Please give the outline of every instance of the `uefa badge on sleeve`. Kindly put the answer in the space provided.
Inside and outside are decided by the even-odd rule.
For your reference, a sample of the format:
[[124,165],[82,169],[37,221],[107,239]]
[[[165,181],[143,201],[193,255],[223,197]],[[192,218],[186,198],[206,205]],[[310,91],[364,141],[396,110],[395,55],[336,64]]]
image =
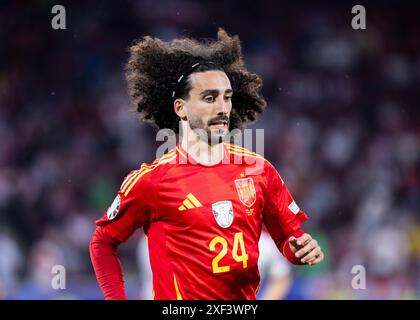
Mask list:
[[227,228],[232,224],[233,220],[233,207],[231,201],[218,201],[220,202],[213,203],[212,206],[212,210],[217,223],[223,228]]
[[119,211],[121,201],[120,196],[121,195],[117,195],[111,205],[108,209],[107,212],[107,216],[109,220],[110,220],[114,219],[117,215]]

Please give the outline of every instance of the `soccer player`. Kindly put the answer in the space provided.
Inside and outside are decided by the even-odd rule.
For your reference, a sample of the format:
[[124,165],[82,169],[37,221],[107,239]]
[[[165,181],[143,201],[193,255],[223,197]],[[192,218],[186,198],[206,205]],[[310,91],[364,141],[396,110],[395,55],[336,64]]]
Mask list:
[[323,252],[315,240],[301,229],[301,224],[308,216],[298,207],[276,169],[260,155],[224,141],[230,130],[243,127],[264,110],[266,103],[261,94],[262,81],[260,77],[247,71],[242,56],[239,38],[230,36],[223,30],[219,30],[217,40],[201,42],[187,38],[164,42],[157,38],[145,37],[131,47],[131,56],[125,71],[132,98],[141,117],[161,128],[170,128],[180,134],[180,141],[176,147],[150,164],[143,164],[125,177],[115,199],[102,218],[96,222],[97,227],[90,242],[90,254],[97,279],[106,299],[126,299],[122,269],[116,248],[128,239],[136,229],[143,227],[148,242],[150,261],[153,274],[153,299],[256,299],[260,281],[258,266],[258,243],[263,223],[280,251],[291,263],[313,265],[323,261]]

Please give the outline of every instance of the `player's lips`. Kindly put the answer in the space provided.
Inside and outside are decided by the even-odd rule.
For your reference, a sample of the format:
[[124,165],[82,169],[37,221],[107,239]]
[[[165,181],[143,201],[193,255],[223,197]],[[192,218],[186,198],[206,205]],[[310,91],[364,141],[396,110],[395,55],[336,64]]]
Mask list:
[[219,119],[212,121],[209,123],[209,127],[211,127],[217,129],[222,129],[227,128],[228,123],[228,119]]
[[227,122],[221,122],[219,123],[211,124],[210,127],[216,129],[223,129],[227,128]]

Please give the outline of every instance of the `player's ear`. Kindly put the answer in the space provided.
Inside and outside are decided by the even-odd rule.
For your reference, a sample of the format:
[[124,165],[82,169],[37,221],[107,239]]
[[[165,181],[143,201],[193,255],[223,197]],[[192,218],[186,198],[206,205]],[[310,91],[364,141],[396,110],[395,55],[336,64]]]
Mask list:
[[185,121],[187,120],[187,116],[185,110],[185,101],[182,99],[176,99],[174,102],[174,110],[175,112],[181,119]]

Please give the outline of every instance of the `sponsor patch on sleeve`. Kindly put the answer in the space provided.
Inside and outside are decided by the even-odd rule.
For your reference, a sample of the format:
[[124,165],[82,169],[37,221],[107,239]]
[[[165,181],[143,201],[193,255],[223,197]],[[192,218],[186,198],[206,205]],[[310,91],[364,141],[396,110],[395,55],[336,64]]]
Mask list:
[[296,215],[300,210],[300,209],[294,200],[288,207],[290,211],[291,211]]

